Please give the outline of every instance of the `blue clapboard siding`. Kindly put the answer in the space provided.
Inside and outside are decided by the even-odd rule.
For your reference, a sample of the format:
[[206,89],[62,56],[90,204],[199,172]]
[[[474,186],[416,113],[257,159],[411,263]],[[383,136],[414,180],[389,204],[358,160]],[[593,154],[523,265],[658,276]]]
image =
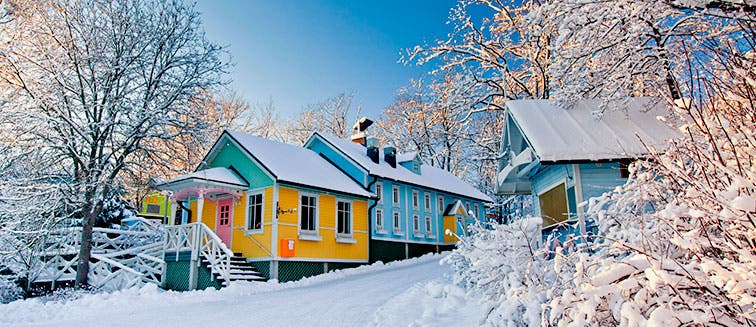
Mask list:
[[[446,206],[460,200],[464,204],[469,204],[476,217],[484,217],[484,207],[482,202],[471,200],[424,188],[385,179],[379,178],[377,183],[371,187],[371,191],[376,191],[376,185],[382,185],[381,199],[371,213],[373,218],[372,234],[373,238],[386,240],[407,241],[415,243],[423,243],[442,244],[444,232],[443,225],[443,214]],[[379,209],[383,211],[384,227],[382,231],[378,229],[375,212]],[[400,212],[400,231],[395,232],[393,228],[393,212]],[[393,205],[392,190],[395,185],[399,188],[399,205]],[[432,234],[426,233],[425,216],[430,216],[432,223]],[[415,233],[413,229],[413,218],[415,214],[420,218],[419,232]],[[412,196],[413,190],[418,191],[418,208],[412,206]],[[426,193],[430,195],[430,209],[425,209],[424,197]],[[440,207],[438,201],[439,194],[444,198],[444,206]]]
[[572,176],[574,175],[573,169],[571,164],[557,164],[555,165],[544,165],[533,178],[533,193],[538,194],[545,192],[552,188],[558,183],[566,181],[566,188],[573,187],[574,183]]
[[357,165],[341,153],[337,153],[334,149],[323,143],[320,138],[312,138],[312,141],[308,148],[313,151],[330,160],[333,164],[359,183],[365,185],[367,179],[364,171]]
[[586,201],[591,198],[601,196],[603,193],[611,191],[617,187],[623,185],[627,180],[626,178],[622,178],[620,174],[620,167],[618,162],[606,162],[604,163],[592,163],[580,164],[580,171],[583,194],[583,200]]
[[[628,180],[621,177],[619,163],[615,162],[605,162],[601,163],[584,163],[579,165],[581,181],[583,201],[587,201],[591,198],[600,196],[606,192],[612,191],[615,188],[624,184]],[[573,164],[554,164],[552,165],[542,166],[532,178],[533,184],[533,192],[532,194],[534,203],[538,204],[538,194],[547,191],[562,181],[566,182],[566,189],[568,196],[568,207],[571,214],[577,214],[577,204],[575,200],[574,179],[574,168]],[[540,206],[536,204],[535,209],[536,215],[541,215]]]
[[[382,200],[371,200],[368,204],[375,205],[370,214],[372,218],[371,239],[411,243],[444,244],[443,213],[446,206],[458,200],[470,207],[476,217],[481,218],[485,217],[485,210],[483,202],[456,196],[447,193],[442,190],[434,190],[371,175],[367,177],[364,170],[342,153],[325,143],[319,137],[315,137],[307,144],[308,148],[326,158],[340,169],[365,187],[369,187],[371,191],[376,192],[376,185],[379,183],[383,186],[381,194],[377,194]],[[381,232],[377,229],[376,212],[379,208],[383,213],[384,228]],[[398,212],[400,216],[400,228],[396,233],[393,228],[393,212]],[[399,188],[399,203],[394,205],[392,199],[392,190],[395,185]],[[412,207],[412,190],[418,190],[419,208]],[[420,221],[418,234],[413,232],[413,215],[418,215]],[[432,222],[432,234],[426,233],[425,217],[430,215]],[[425,209],[424,204],[424,197],[426,193],[430,194],[430,209]],[[444,207],[438,207],[438,196],[444,196]],[[412,170],[412,161],[400,164]],[[414,173],[422,173],[422,168]],[[378,183],[372,183],[375,178]],[[471,223],[475,221],[467,221]]]

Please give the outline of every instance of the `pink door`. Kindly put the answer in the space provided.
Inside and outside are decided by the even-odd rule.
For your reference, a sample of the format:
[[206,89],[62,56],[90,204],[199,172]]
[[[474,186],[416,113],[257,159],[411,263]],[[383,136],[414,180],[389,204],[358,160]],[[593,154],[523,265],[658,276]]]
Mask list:
[[225,244],[230,248],[231,244],[231,228],[232,206],[232,199],[218,200],[217,213],[217,222],[216,233]]

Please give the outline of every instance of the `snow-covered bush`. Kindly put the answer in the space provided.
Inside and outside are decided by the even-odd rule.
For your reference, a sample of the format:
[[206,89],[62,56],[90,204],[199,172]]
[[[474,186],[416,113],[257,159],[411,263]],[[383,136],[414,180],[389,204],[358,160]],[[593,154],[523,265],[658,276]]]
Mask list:
[[564,266],[560,250],[554,253],[539,247],[541,237],[540,226],[542,222],[541,218],[531,217],[521,219],[505,225],[493,225],[493,229],[487,229],[480,226],[471,226],[469,236],[463,237],[457,248],[443,262],[451,266],[455,272],[454,281],[458,284],[483,295],[488,314],[483,318],[482,323],[493,325],[518,326],[541,324],[545,304],[555,289],[561,289],[561,275],[571,275],[560,269]]
[[652,161],[640,163],[634,178],[625,186],[590,209],[598,217],[605,243],[600,250],[581,259],[570,287],[552,300],[549,321],[562,325],[620,324],[629,326],[698,324],[703,325],[756,326],[756,94],[756,57],[752,52],[740,53],[737,48],[719,48],[718,58],[707,71],[700,71],[682,91],[691,96],[684,100],[673,100],[671,105],[683,122],[678,127],[684,137],[675,141],[663,152],[654,153]]
[[17,279],[15,275],[6,275],[0,274],[0,304],[7,303],[23,298],[24,291],[19,287],[17,283]]
[[107,194],[104,202],[102,210],[98,216],[94,226],[103,227],[111,227],[114,225],[120,225],[122,221],[135,215],[128,201],[123,196],[123,187],[116,187]]

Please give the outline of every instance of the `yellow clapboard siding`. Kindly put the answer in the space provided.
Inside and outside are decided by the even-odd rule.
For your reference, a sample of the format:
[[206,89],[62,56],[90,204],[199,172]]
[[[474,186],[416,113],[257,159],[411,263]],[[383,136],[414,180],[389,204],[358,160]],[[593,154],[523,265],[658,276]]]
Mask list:
[[215,232],[215,222],[217,213],[216,209],[217,205],[216,201],[205,199],[204,203],[202,215],[202,222]]
[[449,230],[454,233],[457,233],[456,226],[456,216],[444,216],[443,218],[444,234],[444,243],[454,243],[458,241],[457,237],[453,235],[448,235],[445,230]]
[[279,215],[278,236],[278,243],[282,239],[295,239],[295,256],[291,259],[302,258],[319,258],[325,261],[329,259],[354,260],[367,260],[368,256],[367,213],[367,201],[361,200],[352,200],[353,206],[353,237],[357,243],[342,243],[336,242],[336,205],[336,196],[310,191],[306,192],[318,195],[318,224],[319,228],[318,235],[323,239],[316,241],[300,240],[298,236],[299,216],[299,191],[295,189],[279,187],[279,204],[283,210],[297,208],[297,213],[284,213]]
[[233,227],[232,251],[242,253],[244,257],[251,258],[269,257],[271,249],[272,226],[273,200],[273,187],[269,187],[264,190],[263,201],[263,232],[254,234],[246,232],[247,213],[247,191],[243,196],[239,204],[235,206]]
[[[279,205],[282,211],[290,211],[295,208],[298,211],[298,191],[293,189],[283,187],[279,187]],[[298,212],[283,212],[278,217],[278,222],[286,224],[298,224]]]

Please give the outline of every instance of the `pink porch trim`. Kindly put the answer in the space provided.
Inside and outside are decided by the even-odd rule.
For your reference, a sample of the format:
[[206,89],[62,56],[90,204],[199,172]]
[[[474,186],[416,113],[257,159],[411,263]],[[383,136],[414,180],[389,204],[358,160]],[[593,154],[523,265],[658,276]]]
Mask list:
[[214,189],[191,188],[180,191],[172,196],[175,202],[177,198],[180,199],[195,194],[199,197],[207,194],[214,193],[218,193],[231,195],[237,201],[241,199],[240,195],[234,192],[222,189]]

